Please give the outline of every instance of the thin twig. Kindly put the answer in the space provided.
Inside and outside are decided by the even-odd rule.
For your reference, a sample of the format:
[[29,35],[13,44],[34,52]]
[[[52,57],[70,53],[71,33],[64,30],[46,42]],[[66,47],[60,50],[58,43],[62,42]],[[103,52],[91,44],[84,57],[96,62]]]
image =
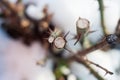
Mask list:
[[86,58],[86,62],[87,62],[96,66],[97,67],[98,67],[105,71],[106,72],[105,76],[107,74],[113,75],[113,72],[112,72],[101,66],[100,65],[93,62],[87,59]]
[[89,68],[90,73],[91,73],[99,80],[104,80],[104,78],[99,75],[87,62],[81,57],[76,56],[75,60],[76,60],[80,63],[84,65],[88,70]]

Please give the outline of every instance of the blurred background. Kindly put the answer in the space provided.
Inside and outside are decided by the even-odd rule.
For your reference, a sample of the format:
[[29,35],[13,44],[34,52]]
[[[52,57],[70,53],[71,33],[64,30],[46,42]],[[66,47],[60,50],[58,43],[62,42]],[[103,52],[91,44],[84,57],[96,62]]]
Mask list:
[[[48,52],[44,49],[42,45],[36,41],[37,42],[34,42],[29,46],[24,45],[20,40],[16,40],[12,39],[0,26],[0,80],[57,80],[52,70],[53,68],[53,62],[54,62],[52,58],[48,59],[47,60],[44,67],[43,66],[39,66],[35,64],[37,60],[41,60],[45,58]],[[94,30],[97,31],[91,34],[86,38],[92,43],[95,44],[100,41],[101,37],[104,35],[101,23],[101,19],[99,3],[97,2],[100,0],[22,0],[24,4],[31,3],[33,3],[37,5],[35,6],[30,5],[26,11],[26,12],[31,18],[36,19],[36,20],[40,18],[40,13],[46,4],[48,5],[48,12],[50,13],[54,13],[52,20],[53,23],[61,28],[62,28],[65,33],[69,31],[70,31],[71,34],[76,34],[76,22],[79,17],[88,19],[90,22],[90,30]],[[102,70],[94,66],[91,66],[106,80],[120,80],[120,51],[119,44],[118,46],[112,49],[106,51],[98,50],[91,53],[87,55],[87,58],[92,61],[106,68],[114,73],[113,75],[109,75],[104,76],[105,72]],[[109,34],[115,33],[116,28],[118,21],[120,17],[120,0],[103,0],[104,2],[104,21],[108,35]],[[91,74],[90,74],[89,70],[83,66],[83,65],[76,62],[72,62],[69,67],[69,69],[64,69],[63,67],[63,72],[68,73],[69,73],[69,70],[71,71],[67,79],[64,80],[98,80]],[[68,44],[70,48],[74,51],[75,51],[79,50],[80,46],[81,45],[77,45],[73,48],[74,40],[68,42]],[[14,3],[17,1],[15,0],[8,0],[12,3]],[[1,20],[0,18],[0,25],[3,21],[2,18]],[[65,79],[60,79],[63,80]]]

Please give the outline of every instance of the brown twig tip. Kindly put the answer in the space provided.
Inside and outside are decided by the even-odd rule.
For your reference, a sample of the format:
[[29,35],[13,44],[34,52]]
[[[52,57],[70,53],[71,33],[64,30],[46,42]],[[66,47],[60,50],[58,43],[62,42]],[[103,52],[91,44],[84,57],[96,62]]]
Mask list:
[[101,66],[100,65],[93,62],[87,59],[85,61],[96,66],[97,67],[105,71],[106,72],[105,75],[109,74],[112,75],[113,75],[113,72],[112,72]]

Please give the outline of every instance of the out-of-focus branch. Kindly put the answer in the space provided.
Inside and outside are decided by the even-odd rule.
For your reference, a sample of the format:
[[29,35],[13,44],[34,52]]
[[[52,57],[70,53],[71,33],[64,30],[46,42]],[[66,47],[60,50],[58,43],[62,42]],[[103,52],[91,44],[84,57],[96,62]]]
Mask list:
[[101,49],[107,46],[108,44],[105,39],[104,40],[97,44],[89,48],[82,51],[78,51],[78,53],[77,54],[81,56],[84,56],[92,52],[93,51],[100,49]]
[[15,5],[14,4],[12,5],[11,3],[11,6],[7,0],[1,0],[0,3],[1,3],[14,14],[16,15],[17,14],[15,10],[14,11]]
[[98,0],[99,8],[100,12],[101,24],[103,31],[104,35],[107,35],[108,33],[108,32],[105,25],[104,16],[104,4],[103,0]]
[[104,37],[103,40],[99,43],[87,49],[80,51],[77,52],[77,55],[81,56],[85,56],[85,55],[89,54],[89,53],[99,49],[105,48],[105,47],[114,45],[115,44],[120,42],[120,37],[115,34],[111,34],[106,36],[105,35],[105,39]]

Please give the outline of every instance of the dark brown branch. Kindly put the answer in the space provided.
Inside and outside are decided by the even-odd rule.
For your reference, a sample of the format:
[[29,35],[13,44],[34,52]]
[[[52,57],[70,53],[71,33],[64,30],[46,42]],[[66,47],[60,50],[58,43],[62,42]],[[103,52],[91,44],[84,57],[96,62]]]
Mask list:
[[[115,42],[116,43],[120,42],[120,37],[115,34],[112,34],[105,36],[105,38],[103,38],[103,40],[99,43],[89,48],[82,51],[78,51],[77,54],[77,55],[84,56],[90,53],[91,52],[95,51],[96,50],[104,48],[108,46],[112,46]],[[109,40],[110,40],[110,41],[109,42]]]
[[83,56],[87,55],[88,54],[93,51],[104,48],[104,47],[108,46],[108,44],[105,39],[103,41],[89,48],[82,51],[78,51],[78,53],[76,54]]

